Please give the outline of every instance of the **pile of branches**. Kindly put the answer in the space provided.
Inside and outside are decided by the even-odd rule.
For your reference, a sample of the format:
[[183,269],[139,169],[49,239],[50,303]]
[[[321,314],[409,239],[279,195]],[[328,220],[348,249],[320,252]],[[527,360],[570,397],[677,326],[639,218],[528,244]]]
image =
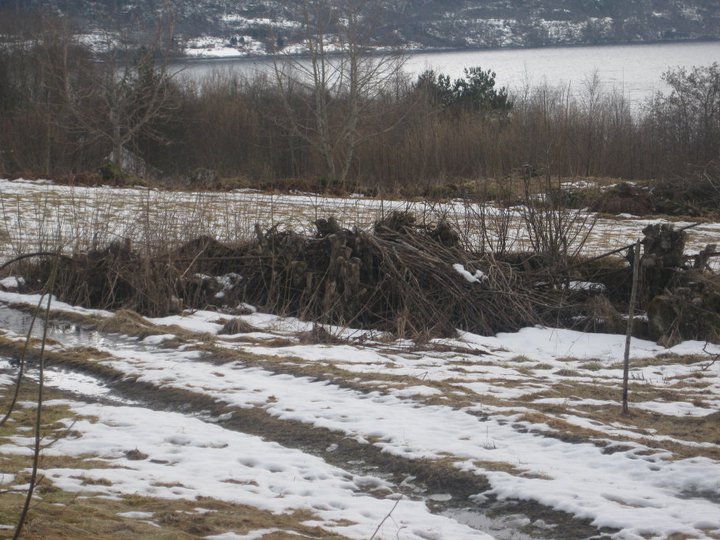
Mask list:
[[[145,315],[158,316],[189,308],[201,309],[213,306],[231,311],[246,302],[266,311],[329,324],[383,330],[411,338],[452,335],[457,328],[487,335],[540,323],[553,306],[546,294],[537,292],[510,264],[493,259],[491,255],[475,254],[463,249],[456,232],[444,221],[432,227],[418,225],[412,213],[394,212],[376,223],[372,231],[342,229],[333,218],[317,220],[315,234],[299,234],[289,230],[256,228],[256,239],[232,246],[202,236],[174,249],[150,256],[132,248],[129,242],[113,244],[104,249],[61,259],[55,294],[66,302],[93,308],[134,310]],[[54,263],[49,259],[37,263],[27,277],[28,282],[44,283]]]
[[[242,315],[247,303],[269,312],[332,325],[380,330],[415,339],[452,335],[458,329],[488,335],[538,324],[558,325],[588,331],[623,332],[627,324],[622,316],[627,306],[633,269],[624,260],[606,259],[607,255],[551,266],[542,252],[504,254],[502,260],[491,254],[471,251],[445,220],[431,226],[418,224],[413,214],[395,211],[376,223],[372,230],[344,229],[332,218],[316,220],[314,233],[300,233],[276,227],[264,231],[256,224],[255,240],[229,245],[208,237],[198,237],[178,247],[167,247],[162,253],[133,248],[129,241],[114,243],[102,249],[74,255],[39,259],[22,273],[26,284],[42,286],[58,266],[53,293],[66,302],[91,308],[130,309],[147,316],[161,316],[187,309],[212,309]],[[720,284],[708,264],[718,253],[714,244],[695,257],[684,256],[685,232],[668,225],[655,225],[645,228],[640,271],[639,307],[648,311],[648,326],[636,329],[636,335],[669,342],[685,339],[714,339],[720,334]]]
[[175,288],[181,276],[175,265],[168,262],[153,260],[140,250],[134,250],[129,240],[114,242],[103,248],[67,256],[47,256],[40,259],[34,264],[25,266],[23,272],[25,281],[30,288],[48,283],[57,264],[57,276],[54,281],[53,292],[59,299],[70,304],[99,309],[130,309],[148,316],[160,316],[177,311],[181,307]]
[[526,285],[509,265],[494,260],[487,256],[475,256],[461,248],[457,234],[444,221],[432,228],[417,225],[412,214],[395,212],[375,224],[373,232],[343,229],[332,219],[316,221],[317,233],[313,236],[301,235],[290,231],[258,233],[256,248],[260,256],[255,263],[248,258],[241,272],[246,282],[245,297],[247,301],[274,312],[332,324],[388,330],[399,336],[450,335],[458,328],[485,334],[513,330],[538,322],[543,300]]

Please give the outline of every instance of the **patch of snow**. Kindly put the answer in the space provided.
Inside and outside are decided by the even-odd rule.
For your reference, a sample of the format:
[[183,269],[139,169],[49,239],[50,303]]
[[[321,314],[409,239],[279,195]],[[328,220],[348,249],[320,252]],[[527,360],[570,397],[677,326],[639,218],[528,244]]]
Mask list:
[[596,293],[601,293],[606,291],[606,287],[604,284],[591,282],[581,281],[570,281],[568,285],[568,289],[574,291],[586,291]]
[[117,516],[124,517],[134,519],[149,519],[153,517],[154,513],[150,512],[134,511],[130,511],[128,512],[118,513]]
[[452,265],[453,269],[459,274],[467,281],[470,283],[482,283],[488,280],[486,275],[480,270],[476,270],[474,274],[466,270],[462,264],[457,263]]
[[142,340],[145,344],[150,345],[161,345],[163,342],[174,339],[176,336],[173,334],[162,334],[160,335],[150,335],[143,338]]
[[290,533],[281,529],[273,528],[268,528],[266,529],[258,529],[247,534],[241,535],[232,532],[216,535],[206,536],[205,538],[209,540],[258,540],[277,532],[281,532],[286,535]]
[[218,312],[199,311],[194,312],[187,312],[181,315],[174,315],[156,318],[148,318],[147,320],[152,323],[157,325],[172,326],[177,326],[185,330],[198,333],[205,333],[216,334],[222,329],[223,325],[209,321],[214,320],[218,319]]
[[651,402],[641,402],[632,404],[633,408],[645,410],[668,416],[691,417],[702,417],[714,414],[717,410],[694,406],[693,404],[684,402],[670,402],[655,401]]
[[[20,304],[33,306],[37,306],[42,298],[43,302],[43,306],[47,306],[48,295],[30,294],[22,294],[5,291],[0,291],[0,302],[8,304]],[[68,304],[60,301],[54,296],[52,296],[51,309],[55,311],[60,311],[68,313],[73,313],[84,316],[89,316],[93,315],[103,317],[109,317],[113,315],[111,312],[105,310],[89,309]]]
[[441,394],[443,393],[438,389],[426,386],[411,386],[401,389],[394,389],[390,393],[398,397],[430,396]]
[[1,287],[8,291],[14,291],[22,287],[25,283],[24,279],[21,277],[10,276],[2,279],[0,279],[0,287]]
[[[45,476],[61,489],[112,496],[140,493],[153,497],[193,500],[200,495],[239,504],[249,505],[277,513],[303,509],[315,514],[327,530],[354,538],[368,538],[397,501],[362,495],[360,486],[368,482],[379,486],[386,485],[381,479],[350,474],[308,454],[265,441],[258,437],[234,432],[176,413],[159,412],[137,407],[114,407],[76,403],[73,408],[77,414],[97,421],[81,420],[74,422],[73,429],[83,435],[78,438],[61,438],[47,451],[48,455],[90,455],[109,460],[119,468],[83,469],[79,475],[76,469],[51,468],[44,471]],[[393,513],[393,519],[385,522],[381,530],[383,537],[394,537],[401,529],[403,538],[419,540],[428,538],[487,539],[491,537],[447,518],[430,513],[423,502],[402,499]],[[152,459],[139,461],[126,459],[123,453],[137,448],[149,453]],[[106,479],[110,485],[88,484],[87,479]]]

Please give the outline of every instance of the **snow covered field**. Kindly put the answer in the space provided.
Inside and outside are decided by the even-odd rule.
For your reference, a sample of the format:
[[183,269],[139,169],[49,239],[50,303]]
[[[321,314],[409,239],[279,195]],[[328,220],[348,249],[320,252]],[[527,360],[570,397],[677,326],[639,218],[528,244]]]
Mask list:
[[[490,337],[461,333],[455,338],[417,344],[366,331],[328,327],[321,332],[311,324],[267,314],[231,315],[202,311],[155,319],[78,308],[53,301],[46,382],[52,393],[44,435],[53,442],[43,450],[42,481],[30,518],[60,510],[66,515],[82,504],[99,504],[136,537],[249,539],[270,538],[436,539],[505,538],[720,538],[720,362],[712,362],[720,347],[687,341],[669,349],[635,338],[631,345],[630,417],[619,414],[624,337],[539,327]],[[307,229],[314,219],[334,213],[343,224],[369,224],[384,210],[407,207],[401,202],[245,193],[172,194],[138,189],[67,188],[40,182],[0,182],[5,256],[62,243],[70,250],[130,235],[138,243],[210,233],[224,240],[250,232],[256,220],[267,226],[283,221]],[[30,318],[28,312],[40,297],[0,290],[0,383],[3,403],[7,403]],[[32,430],[20,417],[0,430],[1,502],[26,484]],[[593,249],[601,251],[635,240],[645,222],[638,219],[600,220],[592,236]],[[39,342],[30,343],[29,386],[19,412],[30,411]],[[693,231],[693,246],[718,240],[719,226],[710,223]],[[0,537],[18,516],[0,503]],[[230,319],[242,319],[248,332],[227,335],[220,332]],[[443,209],[464,220],[464,205],[452,202]],[[0,288],[12,289],[14,279],[4,279]]]
[[[208,311],[145,321],[139,337],[120,336],[109,331],[83,330],[92,321],[113,319],[113,314],[78,309],[55,302],[56,318],[73,318],[74,324],[52,327],[48,386],[69,393],[60,403],[66,407],[74,436],[59,438],[44,454],[84,457],[102,465],[44,469],[45,480],[60,489],[87,497],[123,497],[139,495],[172,500],[204,497],[281,514],[301,510],[309,513],[303,522],[347,538],[369,538],[380,525],[376,538],[465,538],[588,537],[588,524],[615,538],[716,538],[720,531],[720,430],[720,365],[710,363],[720,346],[703,351],[703,343],[685,342],[667,351],[650,342],[632,341],[631,418],[619,415],[622,337],[536,327],[488,338],[469,334],[420,346],[368,334],[329,328],[342,341],[334,345],[306,343],[310,324],[257,313],[241,317],[257,330],[249,334],[217,335],[227,316]],[[426,487],[430,477],[396,476],[377,465],[366,471],[356,450],[363,447],[407,464],[422,463],[442,476],[450,469],[488,484],[469,497],[450,482],[445,491]],[[21,311],[5,307],[1,312],[4,387],[14,371],[9,361],[13,343],[21,343],[26,327]],[[3,438],[2,455],[28,455],[29,437],[15,435]],[[237,429],[234,421],[248,415],[265,417],[263,437]],[[32,306],[39,298],[1,292],[3,305]],[[502,501],[533,503],[532,519],[506,505],[490,513]],[[158,392],[152,399],[115,385],[120,379]],[[263,538],[263,531],[225,530],[223,538]],[[182,392],[186,407],[163,403],[165,393]],[[302,429],[296,446],[292,436],[279,437],[275,430],[292,432]],[[207,411],[208,401],[222,406],[222,414]],[[136,519],[153,522],[153,513],[139,512]],[[320,446],[302,444],[316,432]],[[560,521],[553,509],[569,516]]]
[[[469,238],[479,242],[477,227],[478,206],[459,201],[437,203],[378,200],[359,197],[339,198],[312,194],[282,195],[261,193],[250,190],[228,192],[172,192],[138,188],[97,188],[60,186],[46,181],[0,180],[0,239],[4,239],[1,255],[7,256],[62,245],[68,250],[100,246],[117,239],[130,238],[142,245],[156,246],[174,240],[181,241],[207,234],[225,242],[253,236],[255,222],[267,228],[275,225],[290,227],[297,231],[314,230],[312,223],[317,219],[334,215],[343,226],[368,228],[381,216],[393,210],[414,211],[419,219],[434,221],[444,216]],[[626,216],[621,218],[597,220],[583,249],[586,254],[602,253],[628,244],[642,237],[642,227],[663,220]],[[720,242],[720,223],[705,223],[688,231],[687,253],[698,253],[708,244]],[[507,236],[509,250],[526,248],[527,232],[522,226],[519,212],[510,210],[511,225]],[[498,213],[497,209],[486,207],[486,214]],[[491,227],[488,233],[491,238],[498,233]],[[676,227],[687,226],[688,222],[675,222]]]

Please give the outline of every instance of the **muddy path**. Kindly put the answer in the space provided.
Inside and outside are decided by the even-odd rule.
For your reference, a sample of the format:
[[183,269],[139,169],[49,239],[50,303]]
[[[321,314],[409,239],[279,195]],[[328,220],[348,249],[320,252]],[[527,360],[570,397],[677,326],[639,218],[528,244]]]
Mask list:
[[[53,339],[73,342],[69,347],[56,347],[46,353],[48,367],[52,370],[67,370],[89,376],[108,388],[115,397],[152,410],[179,412],[218,424],[225,429],[257,436],[319,457],[331,464],[354,473],[376,475],[392,483],[395,491],[409,498],[424,500],[434,512],[443,513],[500,538],[605,538],[614,531],[597,529],[586,520],[582,520],[532,501],[509,500],[499,501],[493,496],[481,495],[491,489],[486,477],[457,469],[450,461],[414,459],[393,455],[370,443],[363,443],[342,433],[296,421],[276,418],[259,406],[248,408],[230,406],[208,395],[183,389],[166,387],[139,380],[109,366],[92,360],[107,357],[109,353],[81,344],[85,341],[75,323],[58,318],[50,323],[61,332],[53,331]],[[17,359],[23,343],[1,339],[0,356]],[[204,352],[198,361],[211,365],[230,361],[225,355],[215,356],[210,352]],[[247,367],[259,363],[258,359],[247,353],[232,355],[234,362],[242,361],[237,357],[245,356]],[[28,360],[31,373],[39,351],[36,342],[29,352]],[[120,340],[126,346],[138,340],[111,335],[102,335],[104,341]],[[17,312],[13,324],[28,319]],[[294,370],[284,367],[277,371],[291,375]],[[71,339],[61,339],[69,327]],[[332,377],[332,383],[337,384],[337,377]]]

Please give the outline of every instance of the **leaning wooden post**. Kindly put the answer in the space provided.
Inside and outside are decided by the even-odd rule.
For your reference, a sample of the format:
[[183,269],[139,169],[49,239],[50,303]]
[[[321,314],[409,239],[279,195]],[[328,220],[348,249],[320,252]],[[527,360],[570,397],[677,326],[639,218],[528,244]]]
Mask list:
[[641,241],[637,241],[634,247],[633,270],[633,276],[626,334],[623,369],[622,414],[625,416],[629,415],[628,400],[629,358],[632,333],[639,278]]

